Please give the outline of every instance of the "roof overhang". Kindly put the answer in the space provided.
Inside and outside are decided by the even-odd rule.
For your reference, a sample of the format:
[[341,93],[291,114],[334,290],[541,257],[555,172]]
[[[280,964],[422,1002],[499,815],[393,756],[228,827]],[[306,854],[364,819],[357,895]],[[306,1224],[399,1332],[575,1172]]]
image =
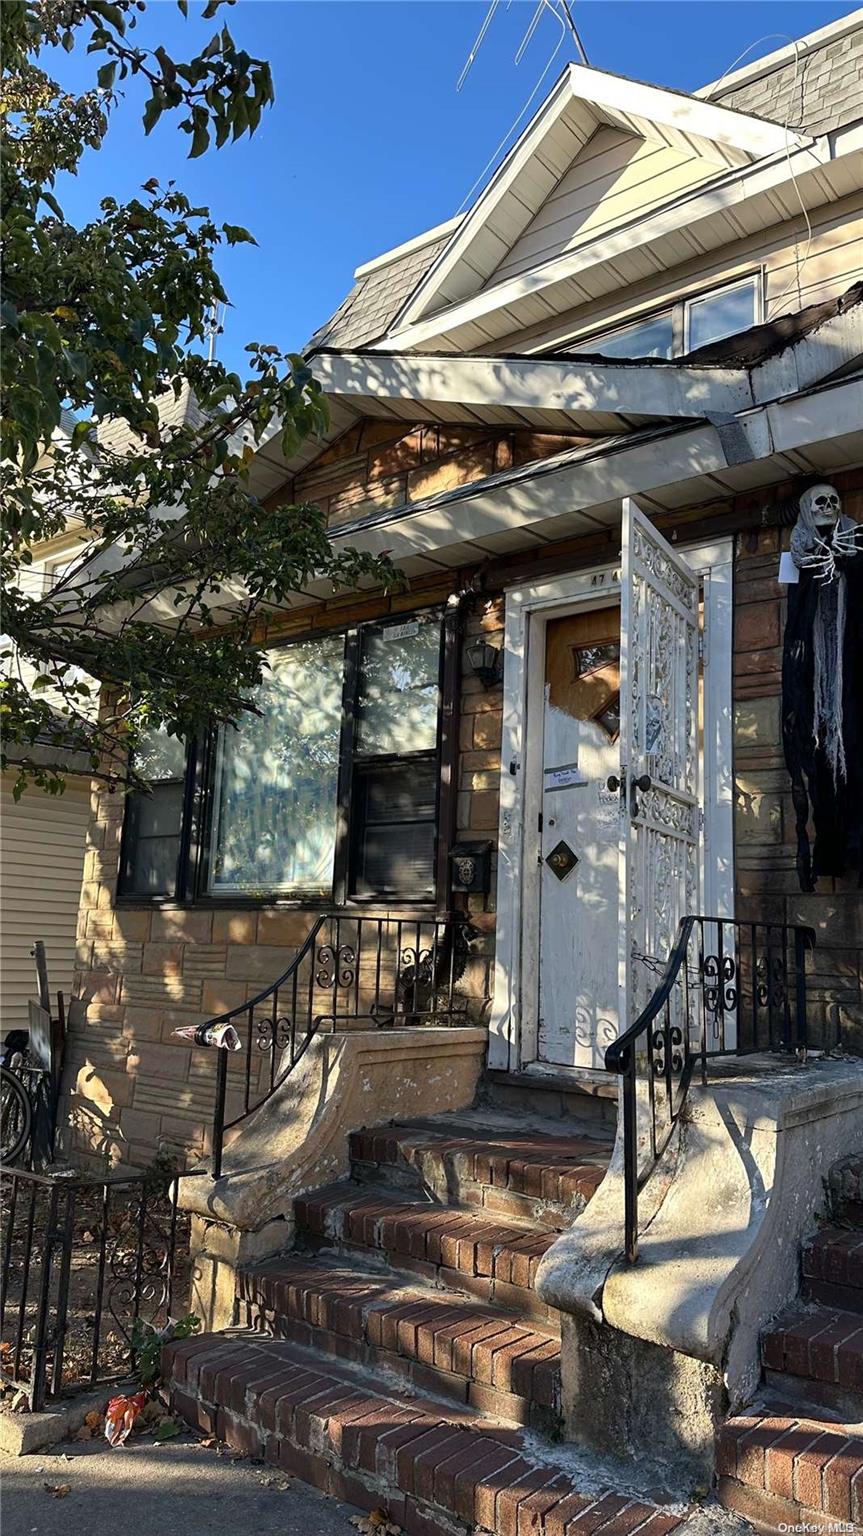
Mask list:
[[859,407],[862,379],[860,375],[754,408],[738,416],[739,439],[732,444],[717,426],[706,422],[662,427],[594,447],[580,448],[435,497],[395,514],[385,512],[339,529],[333,542],[377,554],[387,550],[396,564],[415,577],[502,553],[514,552],[618,526],[622,496],[639,493],[647,510],[658,515],[726,499],[802,475],[831,472],[863,463],[863,420]]
[[[335,548],[384,553],[411,579],[421,579],[503,555],[534,551],[566,539],[611,532],[618,526],[622,496],[637,494],[648,513],[657,516],[728,500],[802,475],[825,474],[863,464],[863,419],[860,402],[863,374],[859,373],[739,412],[730,424],[706,422],[665,424],[533,462],[399,508],[382,510],[339,527],[331,536]],[[161,593],[149,602],[135,601],[137,615],[173,627],[182,610],[173,593]],[[333,597],[327,581],[312,581],[306,590],[291,595],[279,611],[309,609]],[[228,624],[245,594],[228,582],[212,600],[214,617]],[[119,623],[124,615],[117,609],[113,621]]]
[[327,394],[349,402],[365,416],[392,416],[413,421],[456,420],[499,426],[527,427],[543,431],[609,435],[658,419],[702,418],[713,413],[734,413],[754,403],[747,370],[651,360],[622,362],[593,359],[393,354],[366,351],[354,353],[320,352],[309,361],[315,377]]
[[331,421],[326,435],[304,442],[288,463],[282,456],[276,432],[259,447],[251,467],[252,489],[259,498],[266,497],[309,466],[332,441],[367,416],[412,425],[452,423],[607,438],[661,422],[707,419],[726,424],[749,407],[803,391],[859,365],[863,353],[863,285],[856,285],[841,297],[758,327],[719,345],[720,356],[708,361],[618,360],[565,356],[511,356],[319,351],[308,360],[327,398]]
[[418,324],[431,315],[470,296],[487,281],[577,155],[600,126],[609,126],[717,166],[717,175],[812,145],[812,139],[778,124],[670,90],[630,80],[592,68],[570,64],[530,124],[492,178],[396,319],[399,331]]
[[[707,183],[676,196],[654,213],[627,221],[613,230],[572,245],[566,252],[509,279],[448,302],[432,315],[413,302],[374,349],[389,351],[488,351],[497,341],[664,270],[799,215],[801,202],[810,209],[858,192],[863,176],[863,124],[858,123],[831,135],[725,171]],[[417,300],[447,255],[445,250],[415,296]],[[465,225],[455,239],[464,238]]]

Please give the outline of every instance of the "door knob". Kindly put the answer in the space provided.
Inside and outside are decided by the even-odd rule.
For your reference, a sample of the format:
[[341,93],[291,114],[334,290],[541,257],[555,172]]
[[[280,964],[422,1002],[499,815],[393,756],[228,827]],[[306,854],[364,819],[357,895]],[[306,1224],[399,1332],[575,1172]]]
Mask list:
[[630,780],[631,794],[631,813],[633,817],[637,816],[639,808],[636,791],[645,793],[651,789],[652,785],[652,781],[649,774],[645,773],[637,777],[633,775]]
[[615,775],[608,776],[606,788],[612,793],[620,790],[622,782],[620,778]]

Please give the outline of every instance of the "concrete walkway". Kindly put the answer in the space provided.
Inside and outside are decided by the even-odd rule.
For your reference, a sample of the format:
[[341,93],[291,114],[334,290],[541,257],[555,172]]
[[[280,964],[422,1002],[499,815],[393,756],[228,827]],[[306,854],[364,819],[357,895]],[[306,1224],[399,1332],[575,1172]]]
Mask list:
[[[113,1452],[104,1442],[68,1443],[22,1458],[0,1456],[0,1492],[3,1536],[214,1536],[214,1532],[246,1536],[358,1536],[349,1519],[358,1512],[278,1473],[186,1437],[157,1446],[148,1436]],[[72,1486],[67,1497],[54,1498],[44,1484]]]

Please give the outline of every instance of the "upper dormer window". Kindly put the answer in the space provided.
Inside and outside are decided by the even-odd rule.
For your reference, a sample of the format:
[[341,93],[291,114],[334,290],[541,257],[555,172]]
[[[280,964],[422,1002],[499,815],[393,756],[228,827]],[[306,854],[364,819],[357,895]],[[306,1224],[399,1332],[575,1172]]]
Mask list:
[[690,352],[729,336],[735,335],[759,323],[758,300],[759,279],[754,276],[685,303],[685,351]]
[[692,299],[679,301],[672,308],[652,314],[628,325],[587,337],[578,337],[573,344],[573,350],[621,360],[639,358],[677,358],[729,336],[737,334],[758,323],[761,318],[761,276],[755,274]]
[[582,345],[585,352],[593,352],[609,358],[626,359],[651,357],[667,359],[673,357],[673,334],[672,311],[667,312],[592,339]]

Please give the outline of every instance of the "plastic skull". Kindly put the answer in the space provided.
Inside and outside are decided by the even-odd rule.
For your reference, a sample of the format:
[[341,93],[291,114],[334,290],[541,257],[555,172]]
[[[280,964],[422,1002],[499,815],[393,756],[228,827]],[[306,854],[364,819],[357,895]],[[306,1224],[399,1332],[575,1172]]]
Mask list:
[[841,513],[841,498],[835,487],[827,482],[815,485],[803,492],[800,498],[800,509],[817,527],[829,527],[835,525]]

